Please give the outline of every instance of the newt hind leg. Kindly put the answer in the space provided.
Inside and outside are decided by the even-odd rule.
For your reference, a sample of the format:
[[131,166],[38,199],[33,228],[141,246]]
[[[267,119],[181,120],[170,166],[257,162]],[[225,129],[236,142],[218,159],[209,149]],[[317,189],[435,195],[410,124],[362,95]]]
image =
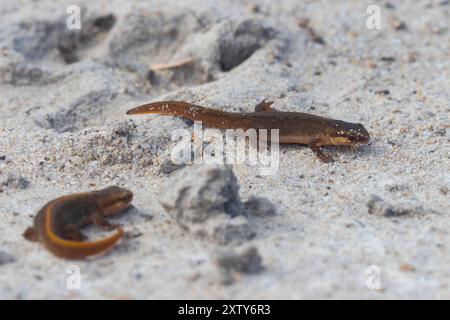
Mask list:
[[273,101],[267,101],[263,100],[257,104],[254,109],[255,112],[276,112],[279,111],[271,107],[272,103],[273,105]]
[[111,223],[104,217],[101,211],[97,211],[97,212],[92,213],[90,219],[91,217],[92,221],[96,226],[98,228],[101,230],[104,230],[109,231],[115,229],[119,227],[119,225]]
[[308,146],[312,151],[322,162],[326,163],[330,163],[334,162],[334,159],[329,155],[323,152],[320,147],[317,140],[313,140],[308,143]]

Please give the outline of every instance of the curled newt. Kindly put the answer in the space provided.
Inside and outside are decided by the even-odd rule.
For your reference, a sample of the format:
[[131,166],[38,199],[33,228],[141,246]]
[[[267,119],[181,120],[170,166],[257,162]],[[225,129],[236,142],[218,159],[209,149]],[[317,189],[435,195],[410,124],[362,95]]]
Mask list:
[[202,121],[206,126],[227,129],[241,129],[246,130],[252,128],[256,130],[261,129],[279,129],[279,142],[285,144],[303,144],[309,147],[321,161],[328,163],[333,161],[332,157],[322,151],[320,147],[329,145],[333,146],[340,145],[351,146],[361,144],[367,144],[370,140],[370,135],[362,124],[342,121],[299,112],[281,112],[271,107],[272,102],[261,101],[255,108],[255,112],[244,113],[228,112],[203,107],[184,102],[172,101],[162,101],[142,105],[127,111],[127,115],[146,114],[157,114],[178,116],[195,121]]
[[[57,256],[69,259],[80,259],[100,253],[112,247],[119,240],[123,237],[124,233],[123,229],[109,223],[105,218],[119,213],[124,211],[131,206],[133,195],[131,191],[116,186],[112,186],[101,190],[91,192],[74,194],[55,199],[46,204],[37,214],[34,219],[34,226],[27,229],[23,235],[28,241],[37,241],[41,243],[50,251]],[[80,230],[80,228],[92,223],[102,229],[109,230],[117,227],[115,234],[109,237],[93,242],[86,242],[82,240],[87,239]]]

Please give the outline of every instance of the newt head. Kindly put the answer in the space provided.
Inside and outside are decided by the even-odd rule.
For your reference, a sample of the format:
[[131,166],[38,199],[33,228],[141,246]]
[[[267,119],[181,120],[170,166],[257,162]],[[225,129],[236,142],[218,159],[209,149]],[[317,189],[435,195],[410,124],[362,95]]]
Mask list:
[[333,120],[331,123],[326,125],[324,129],[327,136],[327,140],[329,140],[330,145],[348,145],[367,144],[370,140],[370,136],[368,132],[361,123],[351,123],[343,121],[337,120]]
[[100,205],[103,209],[105,216],[115,215],[127,209],[131,206],[131,202],[133,198],[133,193],[125,188],[121,188],[116,186],[113,186],[94,192],[94,196],[97,200]]

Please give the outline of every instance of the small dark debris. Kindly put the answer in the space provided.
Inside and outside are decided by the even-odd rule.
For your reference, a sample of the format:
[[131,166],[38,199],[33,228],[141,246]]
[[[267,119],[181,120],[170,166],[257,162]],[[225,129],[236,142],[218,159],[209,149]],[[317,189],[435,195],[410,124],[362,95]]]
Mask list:
[[168,160],[166,160],[161,164],[159,168],[159,172],[167,175],[171,174],[171,173],[184,167],[186,165],[184,164],[177,164],[173,163],[169,158]]
[[159,78],[159,76],[152,70],[148,70],[147,75],[147,79],[150,83],[152,85],[158,85],[160,81]]
[[310,22],[310,19],[306,18],[303,18],[298,21],[298,25],[300,28],[304,28],[304,29],[308,27]]
[[386,2],[385,4],[385,8],[390,9],[395,9],[395,6],[390,2]]
[[110,30],[114,25],[116,21],[116,19],[114,15],[113,14],[109,14],[98,18],[93,21],[93,25],[99,28],[99,30],[104,31]]
[[58,48],[59,53],[60,51],[61,56],[66,64],[72,64],[79,61],[79,57],[76,54],[76,48],[75,46],[71,46],[59,45]]
[[375,91],[375,94],[383,95],[388,96],[386,95],[390,95],[390,90],[386,89],[382,90]]
[[385,190],[391,192],[399,192],[407,190],[409,188],[405,185],[397,184],[389,184],[385,186]]
[[130,121],[126,121],[120,122],[114,125],[113,129],[113,133],[116,135],[123,137],[129,137],[132,133],[133,130],[137,127],[132,120],[128,120]]
[[393,62],[397,59],[394,57],[388,56],[384,56],[383,58],[382,56],[380,60],[384,62]]
[[394,146],[400,146],[400,145],[397,141],[390,139],[388,139],[387,142],[389,145]]
[[135,279],[138,280],[142,279],[143,278],[143,274],[139,273],[135,274]]
[[261,7],[259,5],[253,4],[249,4],[247,7],[250,12],[255,13],[260,13],[261,11]]
[[139,215],[145,220],[143,221],[149,222],[147,221],[152,221],[154,217],[152,216],[154,215],[141,213]]
[[417,61],[417,53],[415,52],[411,52],[408,56],[408,61],[409,63],[413,63]]
[[407,28],[406,24],[402,21],[395,21],[393,24],[394,29],[397,31],[399,31],[406,30]]
[[141,237],[143,234],[143,233],[137,230],[132,230],[134,231],[128,231],[126,235],[128,239],[137,238]]
[[314,33],[310,33],[310,35],[312,39],[314,42],[319,44],[324,45],[326,44],[325,40],[320,36],[313,32]]
[[310,21],[308,18],[304,18],[299,21],[298,24],[299,27],[305,29],[308,33],[313,42],[323,45],[325,45],[326,44],[324,39],[319,35],[316,32],[310,25]]
[[6,156],[2,155],[4,156],[0,156],[0,161],[5,161],[6,160]]
[[37,274],[32,276],[36,279],[34,280],[41,281],[43,280],[43,277],[40,275]]
[[15,257],[10,254],[3,251],[0,251],[0,266],[8,263],[12,263],[12,262],[16,261]]

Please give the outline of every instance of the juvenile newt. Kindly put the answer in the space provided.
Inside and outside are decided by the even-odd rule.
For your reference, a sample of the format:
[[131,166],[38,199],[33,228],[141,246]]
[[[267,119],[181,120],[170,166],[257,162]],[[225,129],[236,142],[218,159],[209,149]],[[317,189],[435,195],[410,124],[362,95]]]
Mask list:
[[299,112],[281,112],[271,107],[272,102],[261,101],[255,108],[255,112],[242,113],[222,111],[177,101],[162,101],[142,105],[127,111],[127,115],[146,114],[157,114],[178,116],[195,121],[200,121],[208,127],[228,129],[241,129],[246,130],[252,128],[256,130],[263,129],[279,129],[279,142],[285,144],[303,144],[308,146],[320,160],[327,163],[332,162],[333,158],[321,150],[322,146],[350,145],[367,144],[370,139],[370,135],[362,124],[342,121]]
[[[50,251],[57,256],[69,259],[80,259],[100,253],[112,247],[124,234],[123,229],[114,225],[109,223],[106,218],[124,211],[131,206],[133,195],[131,191],[116,186],[112,186],[101,190],[91,192],[74,194],[61,197],[53,200],[46,204],[37,214],[34,219],[34,225],[26,230],[23,235],[28,241],[37,241],[41,243]],[[117,227],[115,234],[109,237],[93,242],[86,242],[82,240],[86,239],[80,228],[92,223],[101,229],[110,230]]]

